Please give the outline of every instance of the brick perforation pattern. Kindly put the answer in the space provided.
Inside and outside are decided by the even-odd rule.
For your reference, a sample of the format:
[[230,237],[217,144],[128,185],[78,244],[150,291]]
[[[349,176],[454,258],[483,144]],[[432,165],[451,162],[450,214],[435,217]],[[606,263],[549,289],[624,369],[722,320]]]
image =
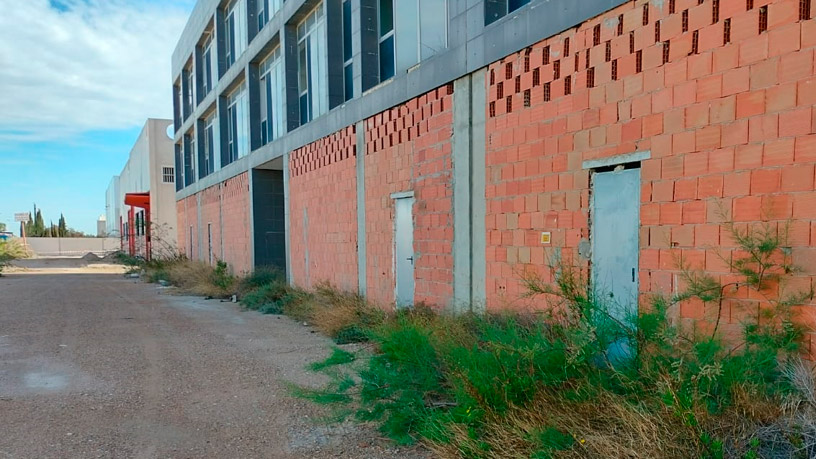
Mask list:
[[[414,224],[415,276],[415,301],[435,306],[445,306],[452,298],[452,191],[451,177],[452,171],[453,85],[446,85],[365,120],[366,133],[365,184],[367,255],[367,295],[380,303],[392,303],[394,299],[394,201],[390,196],[394,192],[413,191],[416,199],[413,209]],[[504,74],[503,69],[495,73]]]
[[291,270],[295,284],[305,287],[311,287],[322,282],[328,282],[340,288],[350,291],[357,291],[357,219],[356,176],[356,126],[351,126],[294,151],[291,156],[289,189]]
[[[721,258],[735,256],[735,244],[721,226],[725,218],[735,221],[739,228],[765,221],[771,228],[784,232],[786,226],[794,262],[810,274],[816,273],[816,20],[800,20],[800,0],[756,0],[748,10],[745,0],[675,0],[672,15],[666,2],[631,1],[489,66],[494,84],[487,83],[487,289],[490,307],[517,304],[522,289],[517,274],[525,268],[539,269],[545,277],[547,256],[560,249],[560,256],[577,258],[580,243],[589,240],[590,173],[582,169],[582,161],[641,151],[651,151],[651,159],[642,162],[640,284],[643,294],[670,294],[683,290],[674,260],[680,255],[691,265],[719,275],[725,282],[733,278]],[[727,304],[722,315],[726,333],[739,332],[740,321],[757,312],[762,304],[745,290],[738,293],[745,301],[743,305]],[[678,315],[690,324],[706,326],[711,312],[692,302],[683,303]],[[564,40],[570,38],[571,53],[589,53],[594,78],[586,78],[584,67],[574,68],[574,59],[564,59]],[[520,76],[522,91],[531,90],[529,107],[522,103],[522,94],[506,94],[509,82]],[[816,325],[816,306],[798,307],[799,318],[810,326]],[[787,289],[807,290],[813,284],[812,276],[798,275]],[[509,114],[495,87],[503,82],[506,96],[516,99]],[[541,231],[552,231],[552,243],[549,247],[539,243]],[[571,76],[571,94],[565,96],[564,77]],[[560,60],[560,78],[554,79],[553,63]],[[660,42],[655,43],[655,21],[660,21]],[[612,80],[612,64],[616,62],[617,80]],[[539,75],[540,85],[533,85],[533,73]],[[642,56],[639,70],[636,55]],[[529,58],[529,72],[523,72]]]
[[292,152],[289,159],[290,177],[296,177],[340,161],[346,160],[356,155],[356,126],[352,125]]

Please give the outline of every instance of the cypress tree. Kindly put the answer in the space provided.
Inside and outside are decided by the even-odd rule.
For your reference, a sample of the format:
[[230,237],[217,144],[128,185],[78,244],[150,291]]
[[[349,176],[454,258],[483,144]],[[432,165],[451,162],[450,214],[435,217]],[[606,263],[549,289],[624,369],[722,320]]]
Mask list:
[[38,208],[36,213],[35,218],[34,230],[37,236],[45,236],[45,226],[43,217],[40,209]]
[[61,237],[66,237],[67,235],[67,225],[63,214],[61,212],[61,215],[58,224],[58,236]]

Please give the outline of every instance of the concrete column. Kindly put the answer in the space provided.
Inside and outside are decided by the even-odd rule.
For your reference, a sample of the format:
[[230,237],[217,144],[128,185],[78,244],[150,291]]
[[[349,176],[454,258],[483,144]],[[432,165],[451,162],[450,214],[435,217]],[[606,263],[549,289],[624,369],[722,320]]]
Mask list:
[[471,144],[471,75],[467,76],[454,81],[453,108],[452,167],[453,171],[453,200],[452,204],[453,218],[453,300],[450,306],[455,314],[470,311],[471,293],[471,198],[471,160],[470,156]]
[[291,286],[293,283],[293,276],[292,272],[290,240],[292,236],[290,228],[290,206],[289,202],[290,194],[290,189],[289,180],[290,180],[288,163],[290,155],[287,151],[282,157],[283,163],[283,178],[284,200],[284,216],[285,238],[285,266],[287,281]]
[[486,112],[487,102],[486,69],[482,68],[471,74],[471,186],[470,194],[471,200],[471,311],[475,313],[484,313],[486,308],[486,186]]
[[361,121],[356,124],[356,186],[357,208],[357,250],[358,272],[358,290],[361,295],[366,295],[367,291],[367,285],[366,278],[367,274],[366,267],[366,226],[365,191],[365,159],[366,155],[365,136],[365,123]]
[[197,212],[196,225],[196,238],[197,242],[194,257],[197,260],[201,260],[202,241],[201,226],[202,221],[201,202],[201,193],[195,195],[196,197],[196,208]]
[[453,254],[453,300],[450,306],[451,311],[458,314],[469,312],[483,313],[485,309],[486,250],[485,199],[485,70],[480,70],[454,82],[453,108],[454,112],[452,148],[453,162],[453,223],[454,227]]
[[255,182],[254,172],[252,168],[250,168],[247,173],[248,177],[249,199],[248,198],[249,212],[249,244],[250,268],[254,272],[256,265],[256,240],[255,205]]

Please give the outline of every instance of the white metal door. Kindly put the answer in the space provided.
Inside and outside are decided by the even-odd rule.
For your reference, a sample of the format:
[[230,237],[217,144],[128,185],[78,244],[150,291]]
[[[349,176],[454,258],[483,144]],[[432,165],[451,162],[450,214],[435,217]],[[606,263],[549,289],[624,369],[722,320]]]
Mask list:
[[395,199],[395,265],[396,287],[395,291],[396,303],[398,307],[407,307],[413,305],[414,301],[414,261],[413,228],[412,209],[415,198],[407,197]]
[[633,319],[637,318],[638,289],[639,221],[640,189],[640,168],[597,173],[593,177],[592,240],[592,275],[593,289],[598,298],[608,309],[613,318],[634,328]]

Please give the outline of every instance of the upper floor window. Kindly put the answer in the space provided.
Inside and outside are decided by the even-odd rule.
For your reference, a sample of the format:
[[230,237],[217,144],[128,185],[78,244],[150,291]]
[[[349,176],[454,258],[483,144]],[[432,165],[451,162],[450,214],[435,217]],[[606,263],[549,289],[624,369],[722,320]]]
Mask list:
[[175,132],[181,127],[182,122],[183,98],[183,94],[180,80],[177,80],[173,87],[174,124]]
[[202,46],[201,65],[200,69],[201,73],[201,93],[198,98],[202,99],[214,88],[214,79],[217,74],[216,67],[216,60],[213,36],[213,32],[207,32]]
[[214,172],[215,168],[216,146],[216,137],[217,115],[213,113],[204,119],[203,124],[203,131],[201,137],[201,142],[199,150],[199,177],[202,178]]
[[226,66],[225,71],[229,68],[246,49],[248,37],[246,23],[247,17],[245,0],[235,0],[226,8],[225,23],[225,58]]
[[230,94],[227,99],[227,157],[224,165],[228,164],[248,154],[249,152],[249,139],[248,130],[249,124],[248,120],[249,116],[248,103],[246,88],[242,85],[239,89]]
[[175,162],[174,160],[175,168],[175,175],[176,191],[180,190],[184,187],[183,182],[183,170],[184,166],[182,145],[178,144],[174,144]]
[[328,81],[325,19],[323,5],[320,4],[308,14],[304,20],[297,26],[298,48],[298,83],[300,120],[301,125],[328,111]]
[[422,60],[430,57],[447,48],[447,0],[379,0],[379,32],[380,76],[381,82],[395,75],[395,71],[405,71]]
[[194,132],[192,130],[188,133],[184,135],[184,186],[188,186],[194,183],[196,179],[195,177],[196,165],[196,153],[195,148],[196,144]]
[[530,3],[530,0],[485,0],[485,25],[490,24],[510,13]]
[[351,0],[343,0],[342,6],[343,16],[343,38],[344,82],[344,100],[347,101],[353,97],[353,63],[352,59],[353,55],[352,42],[352,23]]
[[282,64],[280,46],[260,64],[260,120],[261,140],[262,146],[283,134],[285,130],[285,114],[284,110],[285,90],[284,68]]
[[378,35],[380,67],[380,81],[384,81],[394,76],[395,72],[395,53],[393,15],[393,4],[394,0],[379,0],[378,19]]
[[257,18],[258,16],[258,31],[262,30],[266,24],[282,6],[284,0],[256,0],[258,11]]
[[185,71],[186,82],[185,91],[185,118],[191,114],[195,105],[194,100],[194,96],[195,74],[193,70],[192,63]]

